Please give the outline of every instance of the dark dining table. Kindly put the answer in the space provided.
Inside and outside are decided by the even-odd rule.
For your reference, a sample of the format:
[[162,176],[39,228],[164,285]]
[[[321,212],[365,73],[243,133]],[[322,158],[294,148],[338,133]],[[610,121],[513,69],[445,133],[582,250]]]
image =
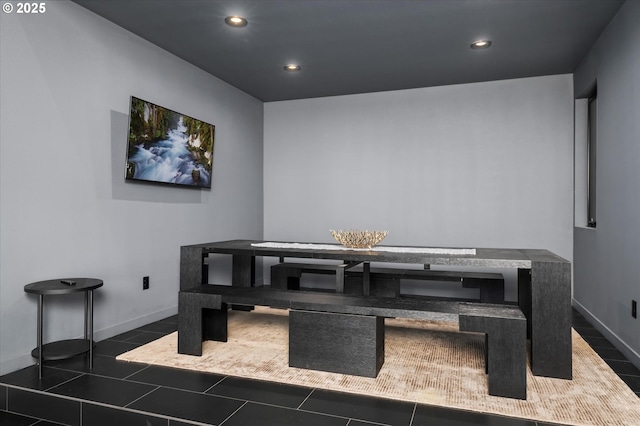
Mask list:
[[337,289],[340,290],[341,272],[357,264],[363,264],[363,293],[367,295],[369,263],[374,262],[409,264],[438,265],[452,268],[463,267],[517,269],[518,304],[527,318],[528,337],[531,342],[531,367],[533,375],[566,379],[572,379],[571,290],[571,265],[569,261],[545,249],[485,248],[466,249],[405,246],[381,246],[370,249],[349,249],[337,244],[296,243],[277,241],[243,240],[222,241],[182,246],[180,257],[180,290],[208,283],[208,266],[207,257],[211,253],[232,255],[231,285],[249,287],[255,285],[256,257],[265,257],[337,260]]

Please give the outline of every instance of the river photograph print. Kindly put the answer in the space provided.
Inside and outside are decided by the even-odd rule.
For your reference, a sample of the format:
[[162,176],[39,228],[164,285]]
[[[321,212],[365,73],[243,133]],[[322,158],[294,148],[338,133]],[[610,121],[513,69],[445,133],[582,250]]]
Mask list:
[[127,180],[144,181],[204,188],[211,188],[212,167],[215,126],[132,96],[130,110],[127,157],[125,174]]

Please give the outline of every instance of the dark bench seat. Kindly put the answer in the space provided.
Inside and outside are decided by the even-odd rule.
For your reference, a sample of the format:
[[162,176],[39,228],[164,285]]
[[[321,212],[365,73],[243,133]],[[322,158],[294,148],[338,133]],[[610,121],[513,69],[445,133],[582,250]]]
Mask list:
[[[255,288],[213,285],[201,285],[190,289],[179,292],[178,352],[182,354],[202,355],[202,340],[227,341],[227,309],[229,305],[257,305],[290,309],[290,366],[372,377],[376,377],[384,361],[384,317],[396,317],[448,321],[458,321],[458,301],[402,299],[390,299],[330,293],[279,290],[270,288]],[[358,362],[354,362],[353,353],[358,353]]]
[[[221,309],[221,304],[234,305],[254,305],[301,310],[308,310],[347,314],[377,316],[393,318],[397,317],[417,319],[448,321],[458,322],[458,309],[459,301],[405,298],[391,299],[332,293],[322,293],[310,291],[301,291],[293,292],[265,287],[242,287],[208,284],[204,284],[179,292],[179,302],[180,314],[184,310],[185,318],[192,315],[189,305],[198,306],[193,300],[204,298],[208,304],[212,305],[210,309]],[[213,340],[224,341],[221,336]],[[182,304],[183,298],[186,304]]]
[[[424,269],[383,268],[373,267],[370,270],[370,281],[371,295],[379,297],[398,297],[400,293],[400,279],[461,283],[462,288],[478,288],[480,292],[480,303],[504,303],[504,278],[502,274],[470,271],[447,271]],[[300,276],[307,273],[332,275],[336,273],[338,266],[336,265],[283,262],[271,266],[271,288],[281,289],[300,290]],[[362,270],[348,269],[344,272],[345,276],[344,292],[354,294],[362,294]]]
[[[384,317],[395,317],[443,321],[458,321],[460,301],[401,298],[393,299],[331,293],[323,293],[304,291],[291,291],[260,287],[254,288],[217,285],[201,285],[179,292],[178,353],[201,356],[203,340],[227,341],[227,314],[229,305],[257,305],[290,309],[289,322],[289,366],[370,377],[376,377],[384,362]],[[499,351],[501,343],[492,343],[492,350]],[[519,345],[526,349],[526,333]],[[493,330],[487,333],[491,335],[500,331]],[[508,307],[519,311],[517,305]]]

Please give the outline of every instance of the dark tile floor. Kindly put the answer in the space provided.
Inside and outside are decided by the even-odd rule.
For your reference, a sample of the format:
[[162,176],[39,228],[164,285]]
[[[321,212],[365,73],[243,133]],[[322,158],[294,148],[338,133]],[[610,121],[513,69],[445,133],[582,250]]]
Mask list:
[[[352,426],[379,425],[418,426],[422,425],[455,426],[480,425],[503,426],[544,426],[538,422],[328,391],[154,366],[116,361],[115,356],[176,330],[178,319],[174,316],[100,342],[96,345],[93,370],[89,371],[86,358],[81,356],[62,361],[46,362],[42,381],[37,378],[37,366],[32,366],[0,377],[0,425],[62,425],[85,426],[119,425],[170,426],[200,425],[248,426],[291,425]],[[601,356],[640,397],[640,372],[575,310],[572,320],[575,328]]]

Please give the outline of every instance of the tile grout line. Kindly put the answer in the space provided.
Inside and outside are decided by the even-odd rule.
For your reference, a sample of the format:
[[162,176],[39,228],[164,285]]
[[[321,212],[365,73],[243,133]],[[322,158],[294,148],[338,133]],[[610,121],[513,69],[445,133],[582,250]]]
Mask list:
[[[316,411],[309,410],[305,409],[285,407],[276,405],[258,402],[252,401],[255,404],[265,405],[283,409],[288,410],[299,411],[305,413],[315,414],[327,417],[337,418],[341,419],[350,420],[353,418],[341,415]],[[367,420],[361,419],[352,419],[354,420],[361,421],[375,425],[384,426],[389,426],[384,423],[372,422]]]
[[306,398],[300,403],[296,409],[299,410],[300,410],[302,406],[311,396],[314,392],[315,392],[316,388],[312,388]]
[[124,404],[124,408],[129,408],[130,405],[149,395],[162,387],[157,385],[156,386],[156,387],[148,392],[144,394],[132,401],[125,405]]
[[228,376],[224,376],[219,380],[208,388],[203,391],[202,394],[212,395],[214,394],[208,394],[208,392],[225,380]]
[[130,374],[127,376],[120,379],[120,380],[129,381],[133,381],[129,378],[141,372],[146,370],[152,366],[150,364],[146,364],[146,366],[135,372]]
[[[12,388],[20,391],[39,394],[54,398],[58,398],[78,402],[80,405],[85,404],[100,406],[120,411],[130,412],[136,414],[171,420],[175,420],[181,422],[190,422],[194,424],[209,426],[208,425],[184,419],[177,418],[170,416],[145,411],[111,404],[102,402],[83,399],[77,397],[53,393],[46,391],[18,386],[16,385],[6,384],[6,388]],[[5,411],[22,416],[32,418],[38,418],[24,414],[7,410]],[[39,418],[40,421],[54,422],[45,418],[44,418]]]
[[411,426],[413,425],[413,421],[415,417],[415,415],[417,408],[417,403],[414,403],[414,406],[411,417],[409,424],[409,426]]
[[[89,373],[81,371],[68,369],[57,367],[46,367],[48,368],[52,368],[63,371],[74,373],[78,373],[79,375],[73,378],[54,386],[48,389],[52,389],[71,380],[73,380],[85,375],[88,375],[107,379],[124,381],[131,382],[141,383],[151,385],[155,384],[151,384],[142,382],[138,382],[131,380],[125,380],[125,378],[122,378],[89,372]],[[149,364],[145,364],[147,365],[140,370],[135,373],[133,373],[127,377],[135,374],[140,371],[144,370],[150,366]]]
[[[132,343],[127,341],[127,340],[137,336],[141,334],[143,332],[138,332],[138,333],[131,336],[126,339],[123,340],[114,338],[120,336],[118,335],[105,339],[104,339],[100,342],[105,341],[110,341],[122,343]],[[130,333],[134,330],[131,330],[131,331],[123,333],[120,334]]]
[[[129,379],[124,381],[128,383],[133,383],[146,385],[151,386],[155,386],[158,388],[162,388],[198,395],[203,395],[216,398],[215,397],[238,401],[246,401],[246,399],[242,398],[227,396],[226,395],[210,394],[205,392],[187,389],[181,388],[165,385],[159,385],[155,383],[151,383],[134,380]],[[125,380],[123,379],[114,379],[117,380]]]
[[16,416],[26,417],[26,418],[34,421],[35,422],[30,425],[31,426],[35,425],[40,422],[47,421],[48,423],[48,419],[40,418],[25,414],[18,412],[12,411],[7,409],[5,410],[0,410],[0,412],[5,412],[11,414],[18,415]]
[[[244,399],[235,398],[229,397],[225,397],[227,398],[246,402],[243,406],[249,403],[281,409],[285,410],[298,411],[306,413],[315,414],[328,417],[337,418],[348,420],[352,418],[340,415],[315,411],[303,409],[298,408],[290,407],[263,402],[257,401],[251,401]],[[353,420],[363,421],[374,425],[387,426],[387,424],[375,422],[368,421],[363,419],[355,419]],[[224,397],[225,396],[219,395],[211,395],[216,396]]]
[[64,381],[48,388],[42,391],[45,392],[50,393],[54,393],[55,395],[55,392],[51,392],[52,388],[53,389],[59,388],[58,387],[68,383],[79,378],[88,375],[85,373],[80,373],[79,375],[70,379]]
[[241,409],[249,403],[248,399],[247,401],[246,399],[245,402],[232,413],[221,422],[217,425],[220,426],[221,426]]
[[393,426],[391,425],[386,423],[382,423],[365,420],[363,419],[349,418],[346,426],[347,426],[353,421],[357,421],[357,422],[369,424],[375,426]]

